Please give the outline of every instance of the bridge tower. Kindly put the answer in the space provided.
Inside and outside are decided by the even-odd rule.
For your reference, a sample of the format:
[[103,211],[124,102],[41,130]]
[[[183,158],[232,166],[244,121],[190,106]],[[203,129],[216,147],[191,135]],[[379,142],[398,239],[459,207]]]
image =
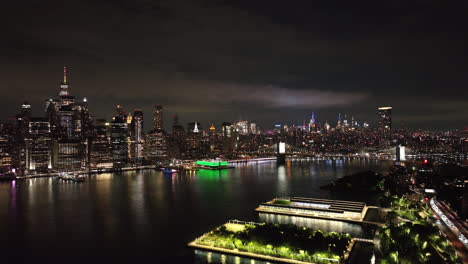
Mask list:
[[279,142],[277,145],[276,155],[277,159],[277,165],[284,165],[286,161],[286,144],[283,142]]

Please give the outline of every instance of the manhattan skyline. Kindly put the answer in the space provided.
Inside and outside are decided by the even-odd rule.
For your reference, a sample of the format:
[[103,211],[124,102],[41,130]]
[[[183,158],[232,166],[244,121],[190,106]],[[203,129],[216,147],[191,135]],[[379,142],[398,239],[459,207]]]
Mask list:
[[[466,5],[459,1],[450,5],[440,0],[423,3],[414,1],[383,4],[361,1],[351,4],[298,2],[297,6],[292,5],[282,6],[280,1],[258,1],[254,4],[243,1],[179,1],[66,2],[50,1],[44,5],[35,2],[7,3],[2,15],[10,26],[0,47],[3,101],[1,118],[5,119],[17,113],[23,101],[31,102],[34,116],[42,116],[44,99],[56,96],[61,79],[61,68],[67,65],[70,73],[70,92],[80,98],[86,96],[96,118],[111,118],[116,104],[123,105],[127,112],[139,108],[148,114],[156,103],[164,106],[166,124],[170,124],[172,115],[178,114],[181,124],[196,121],[206,125],[242,119],[254,121],[267,129],[275,123],[300,124],[315,111],[319,122],[335,123],[339,112],[376,125],[376,107],[387,105],[394,106],[394,128],[417,128],[433,130],[463,129],[467,123],[467,67],[463,62],[467,40],[462,21]],[[145,123],[149,124],[150,115],[145,115]]]

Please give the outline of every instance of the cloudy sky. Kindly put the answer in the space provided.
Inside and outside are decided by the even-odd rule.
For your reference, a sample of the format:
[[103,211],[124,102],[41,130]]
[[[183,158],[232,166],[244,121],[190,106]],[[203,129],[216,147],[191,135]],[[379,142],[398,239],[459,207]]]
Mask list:
[[0,14],[2,33],[0,44],[0,118],[7,118],[15,114],[24,100],[31,102],[36,115],[42,115],[43,100],[57,95],[63,66],[69,66],[71,93],[79,98],[86,96],[96,117],[111,118],[116,104],[122,104],[128,112],[140,107],[145,113],[149,129],[152,104],[162,104],[166,110],[165,121],[170,126],[172,115],[177,113],[181,122],[200,121],[205,127],[209,123],[245,119],[269,127],[275,123],[300,124],[316,111],[319,122],[328,121],[335,125],[338,113],[354,115],[356,119],[375,123],[377,106],[388,105],[394,106],[394,127],[433,129],[463,129],[468,123],[468,2],[455,0],[334,1],[285,0],[81,0],[25,0],[2,3]]

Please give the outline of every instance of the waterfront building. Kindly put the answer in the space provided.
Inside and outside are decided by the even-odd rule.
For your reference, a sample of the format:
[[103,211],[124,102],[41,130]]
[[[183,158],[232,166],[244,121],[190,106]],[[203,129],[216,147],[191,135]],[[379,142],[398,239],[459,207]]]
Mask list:
[[147,164],[153,164],[167,159],[168,155],[167,151],[168,151],[166,136],[164,130],[152,130],[145,136],[144,149],[143,147],[144,157]]
[[139,109],[135,109],[131,120],[130,129],[130,140],[131,144],[130,151],[130,158],[133,163],[137,165],[141,164],[143,157],[144,132],[143,128],[143,111]]
[[94,128],[94,133],[91,141],[90,150],[90,168],[109,168],[113,167],[112,150],[110,135],[110,123],[108,123],[103,119],[97,119]]
[[116,114],[110,124],[110,133],[113,167],[120,168],[126,166],[128,162],[128,129],[127,116],[123,110],[121,105],[117,105]]
[[13,171],[13,161],[14,151],[13,153],[15,143],[14,140],[14,127],[12,123],[8,123],[0,123],[0,173],[5,173]]
[[74,171],[83,169],[85,166],[85,161],[83,153],[84,151],[84,147],[81,141],[77,139],[59,139],[53,141],[53,166],[54,170],[61,171]]
[[174,149],[173,152],[175,157],[181,157],[184,152],[185,154],[186,144],[186,135],[184,127],[178,123],[178,117],[176,114],[174,117],[174,121],[172,129],[171,141],[172,141]]
[[291,215],[338,219],[362,221],[367,211],[366,204],[361,202],[332,200],[311,198],[297,197],[293,197],[291,198],[277,199],[261,204],[255,211],[267,213]]
[[27,172],[46,172],[52,168],[51,141],[51,136],[50,123],[44,118],[31,118],[29,124],[29,129],[28,134],[25,140],[26,146],[26,164]]

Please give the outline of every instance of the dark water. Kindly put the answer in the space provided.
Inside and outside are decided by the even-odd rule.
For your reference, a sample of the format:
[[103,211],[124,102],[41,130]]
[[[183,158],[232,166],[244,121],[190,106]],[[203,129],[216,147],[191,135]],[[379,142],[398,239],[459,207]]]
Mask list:
[[33,179],[0,184],[0,248],[2,263],[38,262],[43,263],[77,263],[101,261],[108,263],[115,261],[133,263],[140,261],[159,263],[195,263],[194,251],[185,247],[189,241],[230,219],[260,221],[254,210],[259,203],[281,196],[300,196],[335,199],[347,199],[375,203],[377,198],[358,193],[331,193],[318,187],[348,174],[369,169],[381,172],[390,166],[390,162],[355,160],[351,161],[294,161],[278,168],[274,162],[253,163],[222,171],[202,171],[175,175],[165,175],[157,171],[128,172],[91,176],[83,183],[69,183],[50,178]]

